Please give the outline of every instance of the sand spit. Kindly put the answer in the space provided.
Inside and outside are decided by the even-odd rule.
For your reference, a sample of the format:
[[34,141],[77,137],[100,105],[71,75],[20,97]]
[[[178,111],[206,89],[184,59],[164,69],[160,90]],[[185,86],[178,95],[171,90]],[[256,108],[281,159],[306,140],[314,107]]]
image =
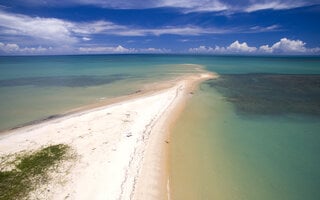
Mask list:
[[27,150],[36,150],[43,146],[62,143],[71,146],[78,155],[72,166],[68,165],[68,171],[62,178],[61,173],[52,173],[53,181],[32,193],[30,198],[43,199],[106,199],[110,200],[135,199],[167,199],[167,182],[166,169],[164,164],[165,146],[170,144],[166,139],[169,121],[173,119],[177,112],[178,105],[184,101],[196,84],[200,81],[214,77],[216,75],[200,73],[195,75],[188,75],[178,80],[168,88],[132,98],[108,105],[77,112],[63,117],[42,122],[42,123],[16,129],[8,132],[0,137],[0,149],[1,155],[9,154]]

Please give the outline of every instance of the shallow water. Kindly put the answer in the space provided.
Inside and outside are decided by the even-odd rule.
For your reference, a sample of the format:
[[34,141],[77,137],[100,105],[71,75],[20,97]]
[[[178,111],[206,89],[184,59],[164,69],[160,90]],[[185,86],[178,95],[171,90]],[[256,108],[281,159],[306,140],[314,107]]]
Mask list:
[[232,104],[226,101],[222,95],[207,85],[202,85],[202,90],[197,92],[191,100],[172,132],[171,145],[171,183],[172,199],[248,199],[318,199],[320,195],[318,188],[320,183],[320,161],[319,157],[320,149],[319,145],[320,137],[319,133],[320,125],[316,119],[300,121],[296,119],[264,117],[250,118],[240,116],[236,113]]
[[192,72],[195,67],[191,65],[187,66],[178,64],[184,64],[183,60],[179,59],[171,64],[166,57],[147,55],[91,55],[89,56],[38,56],[26,57],[20,56],[4,57],[0,57],[0,130],[11,128],[17,126],[36,120],[61,113],[84,105],[96,103],[102,100],[118,96],[126,95],[134,92],[151,83],[172,78],[180,74]]
[[[239,68],[233,72],[229,71],[219,79],[203,83],[199,89],[190,100],[171,133],[170,170],[171,195],[173,200],[206,199],[233,200],[237,199],[254,200],[267,200],[274,199],[285,200],[302,199],[315,200],[320,198],[320,193],[318,189],[320,185],[320,125],[319,76],[307,76],[303,75],[293,76],[272,74],[245,74],[261,72],[259,67],[252,71],[242,63],[232,63]],[[307,74],[307,72],[316,72],[320,66],[319,62],[313,62],[313,67],[305,67],[303,63],[308,61],[293,62],[293,66],[300,64],[300,69],[296,67],[290,68],[291,63],[284,63],[284,67],[276,59],[269,63],[270,67],[266,68],[265,73]],[[273,62],[278,63],[278,70],[269,70],[274,69]],[[261,58],[262,67],[268,64],[262,61],[266,58]],[[248,63],[256,62],[255,58]],[[211,71],[214,67],[208,67]]]

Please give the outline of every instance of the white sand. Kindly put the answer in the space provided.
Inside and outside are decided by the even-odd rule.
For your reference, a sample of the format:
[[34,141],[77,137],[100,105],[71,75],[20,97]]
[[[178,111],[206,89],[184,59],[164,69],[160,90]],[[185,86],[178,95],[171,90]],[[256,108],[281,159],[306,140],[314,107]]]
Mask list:
[[163,199],[163,195],[158,187],[162,172],[160,161],[163,154],[162,145],[165,144],[167,119],[181,101],[186,97],[188,84],[197,80],[210,78],[210,76],[203,74],[179,81],[171,87],[148,95],[93,109],[80,112],[49,121],[11,131],[0,138],[0,149],[1,155],[27,150],[36,150],[43,146],[62,143],[70,145],[75,151],[78,156],[68,173],[62,177],[58,174],[51,173],[55,180],[44,186],[33,193],[32,197],[43,199],[105,199],[109,200],[132,199]]

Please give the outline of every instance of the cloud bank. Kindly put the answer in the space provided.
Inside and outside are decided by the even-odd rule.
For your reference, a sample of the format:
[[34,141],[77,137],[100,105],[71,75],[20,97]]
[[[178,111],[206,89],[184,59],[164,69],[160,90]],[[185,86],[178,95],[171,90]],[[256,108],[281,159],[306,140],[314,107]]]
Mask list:
[[140,49],[134,48],[126,48],[120,45],[113,47],[107,46],[89,47],[80,47],[79,50],[81,52],[90,54],[91,53],[102,53],[119,54],[123,54],[142,53],[165,53],[169,53],[172,51],[169,49],[162,49],[150,47],[151,48],[138,48]]
[[[76,54],[135,54],[133,53],[140,54],[164,54],[169,53],[172,51],[170,49],[160,48],[148,47],[150,48],[127,48],[121,45],[117,45],[119,46],[93,46],[89,47],[69,48],[68,51],[69,53]],[[38,55],[59,54],[60,52],[64,52],[63,49],[50,47],[46,48],[40,46],[36,47],[21,47],[17,44],[13,43],[4,43],[0,42],[0,53],[4,54],[5,55]]]
[[45,48],[40,46],[36,47],[25,47],[21,48],[19,45],[12,43],[7,43],[7,44],[0,42],[0,52],[5,52],[3,53],[9,54],[13,53],[14,54],[44,54],[53,49],[51,48],[53,47]]
[[315,54],[320,54],[320,48],[307,48],[305,43],[300,40],[291,40],[286,38],[282,38],[281,40],[277,42],[270,46],[268,45],[263,45],[259,47],[253,47],[249,46],[246,42],[241,43],[237,40],[226,47],[214,46],[216,47],[204,46],[200,46],[195,48],[191,48],[187,51],[190,53],[199,54],[284,54],[288,55],[292,54],[292,55]]
[[89,53],[117,53],[121,54],[128,53],[134,53],[135,51],[135,49],[129,49],[124,47],[120,45],[116,47],[80,47],[79,50],[80,52]]
[[[277,42],[270,46],[268,45],[263,45],[259,47],[249,46],[246,42],[242,42],[242,43],[237,40],[228,46],[224,47],[217,46],[213,47],[207,46],[201,46],[194,48],[189,48],[187,53],[196,54],[229,54],[252,55],[261,55],[259,54],[268,55],[320,55],[320,47],[312,48],[307,48],[306,43],[300,40],[291,40],[286,38],[282,38],[281,40]],[[171,49],[150,47],[148,48],[127,48],[121,45],[116,46],[88,46],[75,48],[71,48],[67,49],[69,53],[76,54],[127,54],[142,53],[161,54],[172,53]],[[17,44],[13,43],[4,43],[0,42],[0,53],[5,55],[16,54],[26,55],[31,54],[55,54],[66,51],[66,48],[41,47],[43,46],[33,47],[21,47]]]

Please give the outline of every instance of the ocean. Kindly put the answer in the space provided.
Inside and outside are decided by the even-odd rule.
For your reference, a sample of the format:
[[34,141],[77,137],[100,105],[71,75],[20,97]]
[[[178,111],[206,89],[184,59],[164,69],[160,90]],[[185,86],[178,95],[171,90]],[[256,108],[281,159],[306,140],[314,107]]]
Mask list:
[[251,200],[290,199],[320,199],[320,133],[320,57],[256,57],[234,56],[148,55],[80,55],[78,56],[38,56],[26,57],[22,56],[0,57],[0,130],[10,129],[33,121],[49,117],[82,106],[99,102],[109,98],[130,94],[158,81],[174,78],[177,74],[192,73],[194,69],[187,64],[203,65],[205,69],[219,74],[220,78],[202,83],[189,102],[172,130],[170,142],[170,178],[171,196],[173,200],[204,199],[234,200],[239,199]]

